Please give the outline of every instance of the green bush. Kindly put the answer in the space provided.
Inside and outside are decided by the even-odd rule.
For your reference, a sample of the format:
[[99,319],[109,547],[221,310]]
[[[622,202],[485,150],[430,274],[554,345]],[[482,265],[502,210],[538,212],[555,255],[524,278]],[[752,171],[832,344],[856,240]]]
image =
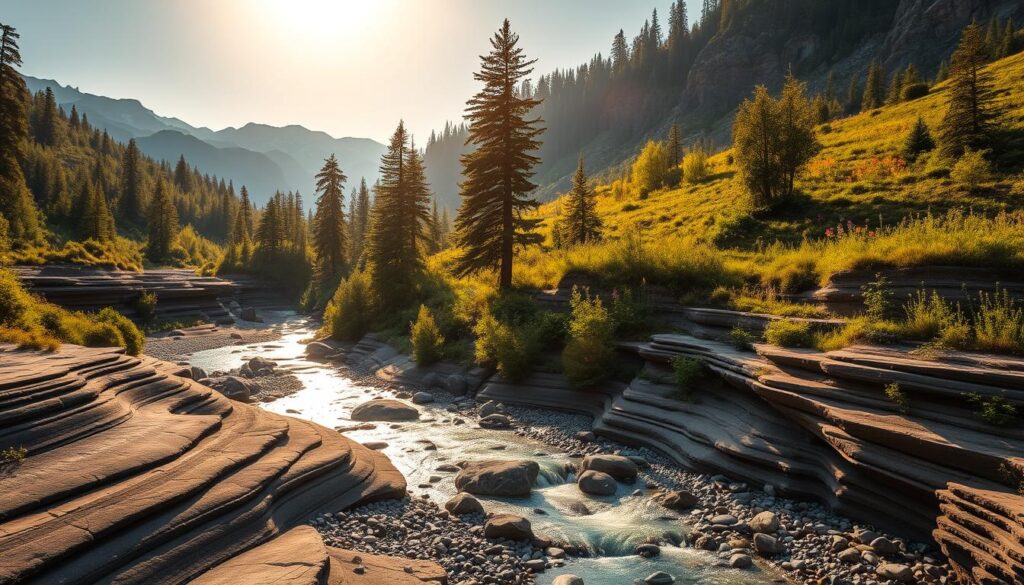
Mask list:
[[571,315],[569,323],[569,341],[562,355],[563,368],[566,376],[575,387],[593,386],[607,380],[614,357],[612,339],[616,325],[599,297],[591,297],[589,292],[582,293],[574,287],[571,298]]
[[967,400],[974,408],[975,414],[985,422],[994,426],[1007,426],[1015,422],[1017,415],[1017,410],[1015,405],[1002,396],[994,396],[986,398],[977,393],[972,393],[967,395]]
[[155,293],[144,290],[136,300],[135,304],[135,308],[139,318],[144,323],[150,323],[156,318],[156,309],[158,298]]
[[919,83],[915,83],[904,86],[902,93],[902,99],[906,101],[916,100],[929,94],[929,88],[928,83],[920,82]]
[[997,288],[994,294],[979,293],[979,303],[973,315],[974,348],[982,351],[991,351],[1005,353],[1024,353],[1024,309],[1006,290]]
[[110,325],[117,329],[121,337],[122,343],[116,344],[125,348],[126,352],[131,355],[138,355],[142,350],[144,346],[145,338],[141,330],[129,319],[111,307],[103,308],[94,318],[97,323]]
[[701,148],[696,148],[685,155],[681,164],[683,177],[686,182],[693,184],[698,183],[706,179],[710,173],[710,167],[707,153]]
[[476,337],[475,356],[477,363],[494,365],[501,376],[512,383],[523,381],[533,369],[535,341],[523,327],[513,327],[496,319],[490,312],[485,312],[478,321],[474,329]]
[[643,301],[636,300],[631,289],[614,289],[612,295],[612,300],[609,313],[613,323],[615,334],[621,337],[646,333],[649,328],[647,307]]
[[737,326],[732,329],[729,334],[729,340],[733,347],[741,351],[749,351],[753,349],[753,345],[756,341],[756,337],[747,330]]
[[909,399],[898,383],[889,383],[884,390],[885,396],[896,405],[898,411],[904,414],[908,414],[910,407]]
[[0,465],[8,464],[15,463],[13,464],[19,463],[27,457],[28,451],[23,446],[15,447],[11,446],[0,451]]
[[374,310],[371,293],[371,286],[369,277],[365,272],[357,271],[341,282],[326,309],[324,315],[324,323],[333,338],[344,341],[356,341],[369,332],[373,322]]
[[788,320],[774,320],[766,328],[764,334],[766,341],[770,344],[783,347],[802,348],[808,348],[815,347],[815,338],[807,323]]
[[985,157],[985,153],[981,151],[976,151],[967,149],[964,153],[954,165],[950,172],[950,177],[957,183],[969,190],[975,190],[982,183],[988,180],[992,174],[992,170],[991,165]]
[[704,365],[701,360],[694,358],[680,356],[673,359],[671,363],[673,374],[672,378],[681,399],[690,400],[698,382],[703,378],[704,372]]
[[922,340],[930,340],[938,338],[944,338],[951,342],[950,346],[959,346],[954,340],[969,336],[969,325],[959,307],[948,303],[934,290],[930,296],[924,290],[919,290],[904,306],[905,317],[902,325],[904,337]]
[[108,323],[97,323],[87,329],[84,333],[82,338],[82,342],[85,346],[92,347],[125,347],[125,341],[120,331],[115,325]]
[[885,320],[893,317],[896,309],[896,305],[894,299],[894,294],[890,288],[888,279],[880,273],[875,275],[875,280],[866,284],[862,288],[862,295],[868,318],[880,320]]
[[410,339],[414,359],[419,366],[426,366],[435,363],[442,358],[444,343],[444,338],[430,311],[425,305],[421,305],[416,321],[410,324]]

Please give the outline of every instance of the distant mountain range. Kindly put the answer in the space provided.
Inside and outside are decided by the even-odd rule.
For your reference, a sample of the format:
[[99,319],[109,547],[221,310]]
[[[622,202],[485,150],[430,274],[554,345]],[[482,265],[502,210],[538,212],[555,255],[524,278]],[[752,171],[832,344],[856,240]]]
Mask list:
[[91,125],[105,129],[114,139],[124,142],[135,137],[141,151],[152,158],[173,163],[181,156],[202,172],[233,181],[236,189],[245,184],[255,202],[262,204],[276,191],[299,190],[311,201],[315,176],[327,156],[334,152],[349,179],[348,187],[356,185],[362,176],[371,184],[377,179],[379,160],[386,147],[372,139],[348,137],[335,138],[322,131],[314,131],[298,125],[280,127],[251,123],[239,128],[230,127],[217,131],[204,127],[195,127],[177,118],[159,116],[136,99],[118,99],[86,93],[56,81],[24,76],[29,90],[35,92],[52,88],[57,102],[69,113],[73,104],[80,114],[86,114]]

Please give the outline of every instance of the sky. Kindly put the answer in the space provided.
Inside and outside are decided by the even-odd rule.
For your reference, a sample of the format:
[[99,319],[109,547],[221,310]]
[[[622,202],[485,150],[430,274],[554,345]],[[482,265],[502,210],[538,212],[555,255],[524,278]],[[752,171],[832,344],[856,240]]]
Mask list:
[[[25,75],[56,80],[89,93],[118,98],[136,98],[159,115],[179,117],[190,124],[218,129],[258,122],[278,126],[298,124],[336,136],[368,137],[384,142],[401,118],[422,139],[447,120],[461,120],[465,102],[480,86],[471,76],[503,18],[509,18],[528,57],[537,58],[536,74],[583,63],[598,51],[607,56],[613,35],[622,27],[630,39],[656,7],[664,30],[670,0],[245,0],[0,0],[0,20],[19,29]],[[700,0],[687,0],[691,21],[699,12]]]

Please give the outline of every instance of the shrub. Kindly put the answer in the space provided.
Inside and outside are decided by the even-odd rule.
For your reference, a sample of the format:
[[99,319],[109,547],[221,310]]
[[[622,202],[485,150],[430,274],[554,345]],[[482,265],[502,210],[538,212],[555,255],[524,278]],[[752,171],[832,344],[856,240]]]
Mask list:
[[822,351],[831,351],[843,348],[858,343],[871,343],[884,344],[897,342],[902,332],[901,325],[890,321],[879,321],[864,317],[859,317],[847,321],[843,327],[837,330],[816,335],[816,347]]
[[156,309],[158,298],[155,293],[144,290],[136,300],[135,304],[135,308],[140,320],[144,323],[150,323],[156,316]]
[[410,338],[414,359],[418,365],[423,366],[431,365],[441,359],[444,345],[444,339],[430,311],[425,305],[421,305],[416,321],[410,324]]
[[972,393],[967,395],[968,402],[973,406],[975,414],[985,422],[994,426],[1007,426],[1014,422],[1017,416],[1017,410],[1015,405],[1002,396],[994,396],[986,398],[977,393]]
[[1012,353],[1024,353],[1024,308],[1011,297],[1006,289],[997,289],[995,294],[979,293],[979,304],[973,316],[974,347],[979,350]]
[[929,88],[928,83],[920,82],[918,83],[914,83],[904,86],[902,93],[902,97],[903,101],[908,101],[921,98],[929,94]]
[[906,414],[909,412],[910,404],[909,399],[906,394],[901,388],[899,384],[894,382],[887,385],[884,390],[885,396],[896,405],[897,409],[900,413]]
[[[929,340],[948,335],[950,342],[954,340],[953,335],[969,334],[969,326],[959,306],[954,307],[945,301],[935,290],[930,296],[924,290],[919,290],[904,307],[905,318],[902,324],[903,335],[910,338],[924,340]],[[951,347],[959,345],[951,342]]]
[[579,289],[574,287],[571,298],[571,315],[569,323],[569,341],[562,355],[563,369],[570,382],[577,387],[585,387],[603,382],[607,377],[613,358],[612,336],[616,325],[599,297],[591,297],[589,292],[582,293]]
[[475,357],[478,363],[494,365],[501,376],[512,383],[523,381],[532,369],[534,340],[529,338],[526,331],[520,328],[514,328],[498,320],[489,312],[484,312],[474,328],[474,332],[476,336]]
[[364,271],[357,271],[341,282],[325,311],[324,316],[325,325],[333,338],[345,341],[356,341],[368,333],[373,322],[374,309],[372,301],[370,279]]
[[709,301],[712,305],[723,306],[729,305],[732,301],[733,297],[732,291],[728,288],[724,286],[718,286],[709,294]]
[[60,340],[43,332],[37,331],[29,331],[5,327],[0,327],[0,342],[15,344],[20,349],[30,349],[50,351],[56,351],[60,346]]
[[818,285],[818,278],[815,264],[811,259],[784,266],[777,271],[768,286],[784,293],[793,294],[813,289]]
[[569,317],[565,314],[547,311],[539,314],[534,321],[534,326],[536,337],[545,347],[561,347],[565,340],[568,334],[568,327]]
[[125,341],[119,329],[111,323],[99,323],[87,329],[84,333],[82,340],[83,344],[89,347],[124,347]]
[[28,453],[27,449],[21,446],[17,447],[11,446],[0,451],[0,465],[16,463],[19,463],[25,459]]
[[815,339],[807,323],[781,319],[773,321],[766,327],[764,335],[766,340],[769,344],[776,345],[783,347],[806,348],[810,348],[815,346]]
[[896,307],[894,300],[894,294],[890,288],[888,279],[880,273],[875,275],[875,280],[865,284],[862,288],[862,295],[864,304],[866,308],[866,313],[869,318],[880,320],[885,320],[893,317]]
[[695,148],[685,155],[681,164],[682,173],[685,181],[692,184],[698,183],[706,179],[710,173],[710,167],[707,153],[701,148]]
[[[96,314],[94,319],[97,323],[109,325],[115,328],[118,332],[121,339],[121,343],[114,344],[125,348],[126,352],[131,355],[138,355],[143,349],[145,338],[141,330],[129,319],[111,307],[106,307]],[[100,336],[105,336],[110,335],[105,332]]]
[[7,270],[0,270],[0,325],[15,327],[25,325],[25,319],[35,302],[31,295],[27,293],[13,273]]
[[964,153],[954,165],[950,172],[950,177],[956,182],[969,190],[975,190],[982,183],[988,180],[992,173],[991,165],[985,157],[985,152],[968,149]]
[[756,341],[756,337],[748,331],[738,326],[732,329],[729,334],[729,340],[733,347],[741,351],[749,351],[753,349],[753,345]]
[[611,305],[609,313],[613,323],[615,334],[619,336],[631,336],[647,332],[649,328],[647,307],[643,301],[637,301],[630,289],[615,289],[612,293]]
[[671,363],[673,374],[672,378],[681,399],[686,400],[690,400],[697,384],[703,376],[704,372],[704,366],[701,360],[694,358],[680,356],[673,359]]

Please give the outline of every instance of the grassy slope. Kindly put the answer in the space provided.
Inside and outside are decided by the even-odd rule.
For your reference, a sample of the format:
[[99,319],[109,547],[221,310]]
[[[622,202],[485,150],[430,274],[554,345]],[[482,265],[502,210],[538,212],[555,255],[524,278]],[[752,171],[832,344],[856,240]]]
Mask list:
[[[903,140],[918,116],[922,116],[935,133],[947,108],[948,84],[937,85],[927,97],[834,121],[818,130],[823,148],[797,185],[802,195],[781,209],[747,224],[740,236],[729,243],[743,247],[770,241],[798,242],[806,237],[820,237],[827,227],[851,221],[858,225],[894,224],[906,216],[931,211],[939,214],[952,207],[965,207],[987,215],[1003,210],[1019,210],[1024,202],[1020,172],[1024,159],[1024,52],[990,65],[1000,117],[1002,151],[995,180],[972,193],[953,183],[948,177],[948,165],[927,154],[897,173],[873,172],[885,168],[884,158],[899,155]],[[645,199],[616,199],[607,185],[598,187],[598,209],[604,219],[608,236],[620,237],[624,231],[639,225],[645,240],[654,241],[667,236],[701,236],[714,234],[713,226],[723,218],[743,213],[747,198],[725,151],[712,157],[714,175],[702,183],[654,192]],[[560,200],[542,206],[540,213],[548,230],[560,204]]]

